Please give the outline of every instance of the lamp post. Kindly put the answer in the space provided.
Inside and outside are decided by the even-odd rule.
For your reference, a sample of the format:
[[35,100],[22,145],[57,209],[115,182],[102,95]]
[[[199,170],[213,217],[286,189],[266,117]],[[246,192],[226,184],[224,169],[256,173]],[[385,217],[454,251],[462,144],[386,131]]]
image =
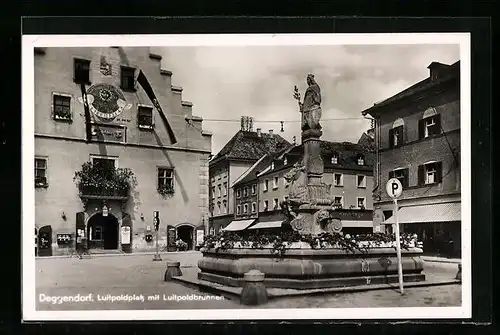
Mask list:
[[154,211],[153,214],[153,218],[154,228],[156,232],[156,251],[154,255],[153,261],[160,261],[162,260],[160,255],[159,252],[158,238],[159,230],[160,219],[159,216],[159,211]]

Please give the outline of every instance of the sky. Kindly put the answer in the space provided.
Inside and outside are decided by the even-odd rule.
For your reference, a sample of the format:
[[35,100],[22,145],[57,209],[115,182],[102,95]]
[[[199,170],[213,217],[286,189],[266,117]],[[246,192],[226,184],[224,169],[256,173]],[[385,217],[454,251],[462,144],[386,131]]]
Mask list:
[[[357,142],[360,137],[370,126],[370,122],[362,118],[361,111],[391,96],[425,78],[429,75],[428,65],[434,61],[451,64],[459,60],[459,45],[436,45],[426,44],[421,45],[277,46],[205,47],[169,47],[158,50],[163,55],[162,68],[172,71],[172,85],[183,87],[182,99],[193,102],[193,115],[204,117],[203,129],[212,132],[212,153],[216,154],[240,128],[240,116],[250,116],[254,118],[254,130],[260,127],[264,133],[271,129],[291,142],[294,135],[300,144],[300,115],[297,102],[293,97],[293,89],[296,84],[302,97],[307,87],[306,75],[312,73],[321,89],[322,97],[323,140],[343,142]],[[281,125],[278,120],[284,120],[284,132],[280,132]],[[211,121],[209,120],[236,120],[232,122]]]

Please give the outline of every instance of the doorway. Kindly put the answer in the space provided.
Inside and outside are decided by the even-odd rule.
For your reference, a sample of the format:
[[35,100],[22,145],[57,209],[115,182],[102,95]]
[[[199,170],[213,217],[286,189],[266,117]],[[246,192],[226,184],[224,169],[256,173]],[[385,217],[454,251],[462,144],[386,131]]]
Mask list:
[[38,256],[52,256],[52,229],[50,225],[49,225],[41,227],[38,231]]
[[193,250],[194,248],[193,237],[194,231],[194,227],[193,227],[189,225],[182,225],[177,228],[177,238],[181,239],[182,240],[186,243],[187,243],[187,250]]
[[110,214],[103,216],[102,213],[97,213],[89,219],[87,226],[88,246],[89,249],[104,249],[108,250],[113,249],[118,249],[119,241],[119,226],[117,218]]

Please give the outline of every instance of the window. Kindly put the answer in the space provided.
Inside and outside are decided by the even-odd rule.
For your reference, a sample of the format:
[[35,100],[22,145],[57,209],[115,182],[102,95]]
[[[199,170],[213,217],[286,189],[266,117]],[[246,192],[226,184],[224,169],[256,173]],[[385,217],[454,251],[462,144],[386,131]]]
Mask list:
[[279,205],[279,200],[278,198],[274,198],[273,201],[273,207],[274,209],[278,209]]
[[221,197],[221,185],[220,184],[218,185],[217,196],[220,197]]
[[365,164],[364,157],[363,155],[359,155],[358,158],[358,165],[359,165],[361,166]]
[[35,167],[35,187],[46,187],[47,185],[47,160],[43,158],[35,158],[35,163],[34,161]]
[[271,169],[274,170],[275,169],[275,165],[273,161],[271,164]]
[[59,120],[70,121],[71,119],[71,96],[66,95],[54,94],[53,97],[53,116],[55,120]]
[[248,213],[248,205],[246,202],[243,207],[243,212],[244,214]]
[[408,169],[397,169],[395,170],[390,172],[389,175],[389,179],[393,178],[397,178],[401,183],[403,187],[403,188],[408,187],[409,183],[408,182]]
[[288,162],[287,163],[287,159],[286,156],[283,160],[283,165],[286,166]]
[[215,186],[212,186],[212,199],[216,198],[215,197]]
[[334,199],[334,203],[335,207],[342,208],[343,206],[343,197],[341,196],[335,196]]
[[273,182],[273,189],[277,189],[279,184],[279,177],[274,177]]
[[334,186],[340,187],[338,186],[343,186],[343,175],[340,173],[334,173]]
[[288,200],[288,196],[284,196],[284,201],[287,202]]
[[237,205],[236,210],[237,208],[237,215],[240,215],[241,213],[241,205]]
[[134,68],[126,67],[121,67],[121,88],[125,90],[135,90],[135,70]]
[[226,196],[227,196],[227,182],[224,182],[223,187],[223,195]]
[[[419,121],[419,135],[420,139],[424,138],[441,133],[441,121],[440,114],[434,114],[434,115],[426,117]],[[431,114],[433,113],[428,113]]]
[[241,189],[237,189],[236,195],[238,199],[239,198],[241,197]]
[[357,207],[360,209],[365,209],[365,198],[363,197],[357,197]]
[[217,203],[218,209],[218,213],[216,214],[221,214],[221,202],[219,202]]
[[223,202],[223,213],[226,214],[227,214],[227,202],[225,199]]
[[256,194],[257,190],[257,185],[255,184],[254,183],[251,187],[252,193],[253,195]]
[[269,208],[269,202],[268,200],[264,200],[263,203],[263,211],[267,211]]
[[264,192],[268,191],[269,181],[267,179],[264,181],[263,190]]
[[357,175],[357,187],[360,188],[365,188],[366,186],[366,176],[362,175]]
[[161,189],[166,190],[170,192],[173,192],[174,188],[174,169],[172,168],[158,168],[158,189]]
[[74,59],[74,82],[80,84],[89,84],[90,82],[90,62],[89,60],[79,59]]
[[442,162],[431,162],[424,165],[419,166],[419,185],[430,184],[440,183],[442,180]]
[[246,197],[248,196],[248,189],[246,186],[244,189],[243,196]]
[[283,181],[285,188],[289,187],[289,183],[285,177],[283,177]]
[[116,163],[114,158],[98,157],[91,157],[92,164],[95,166],[98,166],[102,168],[103,169],[115,169],[116,167]]
[[153,108],[144,106],[139,106],[138,109],[138,117],[137,115],[138,121],[138,127],[142,129],[153,129],[154,124],[153,123]]
[[390,148],[395,148],[401,146],[403,143],[403,134],[404,128],[403,126],[399,126],[397,127],[389,130],[389,134],[390,140],[389,138],[390,144]]
[[255,213],[257,209],[256,204],[257,203],[253,202],[251,207],[252,213]]
[[335,153],[331,158],[331,164],[338,164],[338,154]]

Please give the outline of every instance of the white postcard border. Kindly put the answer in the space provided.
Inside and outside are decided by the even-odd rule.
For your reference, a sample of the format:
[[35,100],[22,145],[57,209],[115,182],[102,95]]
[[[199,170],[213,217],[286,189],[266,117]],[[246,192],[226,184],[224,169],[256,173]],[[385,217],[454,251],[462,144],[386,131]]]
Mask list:
[[[238,34],[200,35],[23,35],[22,40],[22,234],[22,312],[24,321],[117,320],[235,320],[340,319],[411,319],[470,318],[472,313],[471,266],[471,139],[470,134],[471,92],[470,33],[399,33],[397,34],[264,34],[242,35]],[[124,310],[66,311],[36,311],[35,306],[35,257],[33,245],[33,235],[35,218],[34,209],[34,177],[33,172],[34,140],[34,47],[105,47],[114,45],[125,46],[252,46],[332,45],[395,45],[398,44],[460,44],[461,78],[461,154],[462,266],[462,307],[376,308],[327,308],[295,309],[241,309],[207,310]]]

